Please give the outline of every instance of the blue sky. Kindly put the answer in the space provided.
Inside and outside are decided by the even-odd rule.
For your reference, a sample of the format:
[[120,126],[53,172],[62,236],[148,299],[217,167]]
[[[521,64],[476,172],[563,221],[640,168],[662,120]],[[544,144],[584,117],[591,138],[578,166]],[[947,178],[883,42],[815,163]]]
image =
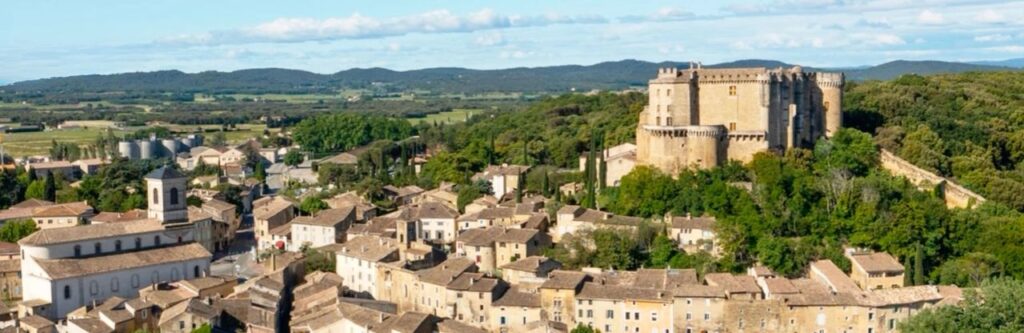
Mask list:
[[294,68],[326,74],[353,67],[382,67],[401,69],[439,67],[499,68],[593,63],[625,59],[719,62],[752,58],[781,60],[811,66],[847,66],[875,64],[898,59],[930,59],[955,61],[998,60],[1024,57],[1024,1],[906,0],[627,1],[242,1],[238,0],[62,1],[35,0],[6,2],[0,18],[0,82],[69,75],[178,69],[190,72],[267,67]]

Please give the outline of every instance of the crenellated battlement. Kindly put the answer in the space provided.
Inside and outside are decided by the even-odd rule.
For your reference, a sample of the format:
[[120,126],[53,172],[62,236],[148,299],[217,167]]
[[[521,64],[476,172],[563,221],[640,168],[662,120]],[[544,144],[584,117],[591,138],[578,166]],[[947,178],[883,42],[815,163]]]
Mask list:
[[693,63],[687,68],[661,68],[655,78],[650,81],[648,106],[644,108],[637,129],[637,163],[655,166],[667,173],[674,174],[686,167],[711,168],[727,160],[749,161],[758,152],[770,150],[782,151],[801,146],[810,146],[819,138],[832,136],[842,125],[842,90],[844,79],[843,73],[823,73],[808,71],[799,66],[770,68],[704,68],[698,63]]

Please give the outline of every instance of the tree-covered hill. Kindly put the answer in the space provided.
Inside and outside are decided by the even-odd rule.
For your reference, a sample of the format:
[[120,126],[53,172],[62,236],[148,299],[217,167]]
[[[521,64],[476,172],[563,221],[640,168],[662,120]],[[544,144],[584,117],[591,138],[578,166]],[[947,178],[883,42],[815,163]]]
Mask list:
[[889,81],[874,81],[850,85],[845,96],[844,107],[848,112],[847,124],[876,135],[876,143],[919,166],[954,178],[967,187],[992,200],[1003,203],[1018,210],[1024,210],[1024,72],[1001,72],[948,75],[923,76],[908,75]]
[[[688,67],[686,62],[652,62],[633,60],[622,60],[585,66],[579,65],[483,70],[460,68],[433,68],[403,71],[396,71],[382,68],[350,69],[331,74],[318,74],[305,71],[273,68],[240,70],[231,72],[212,71],[190,74],[179,71],[166,71],[60,77],[19,82],[0,87],[0,91],[28,93],[33,92],[121,92],[125,91],[178,93],[185,92],[228,93],[238,92],[261,93],[296,93],[321,92],[347,88],[363,88],[382,83],[394,91],[409,90],[422,90],[439,93],[524,92],[530,93],[545,92],[590,91],[594,89],[615,90],[644,85],[662,67]],[[1010,68],[986,65],[933,61],[896,61],[876,66],[836,69],[845,72],[850,80],[887,79],[908,73],[927,74],[972,71],[1006,70]],[[708,64],[707,67],[733,68],[738,67],[789,67],[793,64],[772,60],[749,59],[717,64]]]

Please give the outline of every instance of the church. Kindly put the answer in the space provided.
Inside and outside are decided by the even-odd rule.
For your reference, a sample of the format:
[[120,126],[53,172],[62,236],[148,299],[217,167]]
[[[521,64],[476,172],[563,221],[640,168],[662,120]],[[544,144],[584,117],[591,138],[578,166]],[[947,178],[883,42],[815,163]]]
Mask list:
[[649,81],[649,102],[641,113],[636,131],[636,164],[653,166],[673,176],[685,168],[712,168],[730,160],[749,162],[756,153],[769,150],[782,152],[792,148],[813,146],[818,138],[832,136],[842,125],[842,94],[844,79],[843,73],[806,72],[800,67],[770,69],[764,68],[703,68],[698,64],[692,64],[688,69],[660,68],[657,77]]
[[209,216],[192,214],[185,201],[187,177],[170,167],[162,167],[147,175],[148,219],[129,222],[81,225],[72,227],[40,230],[20,240],[23,293],[23,300],[19,305],[20,316],[37,315],[52,319],[64,318],[72,311],[80,307],[101,302],[111,297],[133,298],[138,296],[138,289],[154,284],[208,276],[211,257],[211,220]]

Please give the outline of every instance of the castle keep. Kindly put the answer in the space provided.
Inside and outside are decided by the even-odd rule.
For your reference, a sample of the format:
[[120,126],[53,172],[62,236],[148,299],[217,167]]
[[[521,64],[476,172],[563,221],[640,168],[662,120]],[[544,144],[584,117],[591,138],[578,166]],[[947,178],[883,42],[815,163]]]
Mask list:
[[710,69],[691,65],[689,69],[662,68],[655,79],[649,80],[649,103],[641,113],[636,134],[638,163],[653,166],[673,175],[685,167],[712,168],[729,159],[748,162],[755,153],[767,150],[784,151],[790,147],[809,147],[821,136],[829,137],[841,127],[843,73],[804,72],[801,67],[771,69],[761,68]]

